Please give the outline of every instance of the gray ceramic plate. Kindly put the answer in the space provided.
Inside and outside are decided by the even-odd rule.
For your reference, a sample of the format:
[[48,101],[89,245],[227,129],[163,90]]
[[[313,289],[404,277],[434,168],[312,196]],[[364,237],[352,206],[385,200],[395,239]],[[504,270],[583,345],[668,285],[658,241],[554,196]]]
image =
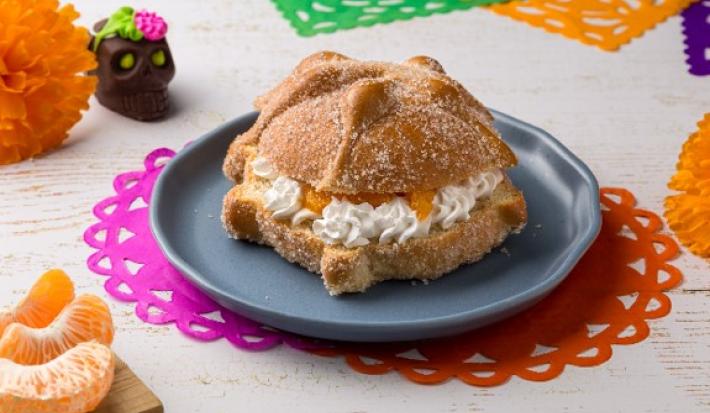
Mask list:
[[504,243],[506,254],[497,249],[479,263],[465,266],[427,285],[402,281],[385,282],[361,294],[332,297],[325,290],[319,277],[286,261],[269,248],[227,238],[219,219],[223,197],[232,184],[222,176],[221,166],[227,147],[234,137],[251,126],[258,114],[252,113],[229,122],[192,143],[169,162],[155,186],[150,211],[152,230],[168,259],[193,283],[221,304],[245,316],[280,329],[321,338],[357,341],[392,341],[429,338],[454,334],[486,325],[525,309],[545,296],[563,280],[598,234],[601,221],[597,183],[589,168],[546,132],[495,111],[496,125],[521,162],[510,174],[515,184],[524,191],[529,210],[529,224],[521,234],[512,236]]

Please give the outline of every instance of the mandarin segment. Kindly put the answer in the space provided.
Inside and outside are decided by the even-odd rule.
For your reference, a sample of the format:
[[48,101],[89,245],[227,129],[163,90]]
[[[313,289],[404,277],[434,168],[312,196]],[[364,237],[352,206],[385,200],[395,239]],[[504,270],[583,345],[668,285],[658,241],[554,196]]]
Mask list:
[[9,310],[0,312],[0,338],[7,327],[7,326],[14,322],[13,316],[11,312]]
[[5,333],[0,340],[0,358],[5,358],[24,365],[35,365],[47,363],[80,343],[94,341],[107,345],[112,344],[114,330],[110,312],[106,304],[98,297],[86,294],[79,297],[66,307],[50,325],[44,328],[34,328],[18,323],[14,323],[7,327]]
[[364,192],[357,194],[349,195],[351,194],[345,195],[335,194],[334,196],[339,199],[348,201],[354,204],[368,203],[374,207],[376,207],[390,201],[397,196],[393,194],[386,194],[370,193]]
[[321,215],[323,210],[334,198],[341,200],[346,200],[354,204],[368,203],[374,207],[376,207],[393,199],[397,195],[389,194],[363,193],[352,195],[338,194],[322,191],[316,191],[311,185],[303,185],[302,189],[303,199],[303,206],[308,209]]
[[303,185],[302,189],[303,199],[303,206],[308,209],[321,215],[323,210],[331,201],[331,194],[317,191],[309,185]]
[[434,191],[418,191],[407,195],[408,202],[410,206],[416,213],[418,220],[422,221],[426,219],[431,213],[433,209],[433,202],[436,192]]
[[74,286],[67,274],[60,270],[54,269],[42,275],[36,282],[26,297],[21,300],[15,307],[4,311],[0,311],[0,338],[5,330],[11,323],[20,323],[33,328],[41,328],[49,325],[69,302],[74,299]]
[[309,185],[303,185],[302,189],[303,199],[302,201],[303,207],[321,215],[324,208],[335,198],[342,201],[344,200],[356,205],[358,204],[367,203],[375,207],[391,201],[398,196],[404,196],[407,200],[411,209],[415,211],[419,220],[425,220],[429,215],[433,209],[433,200],[436,194],[436,191],[419,191],[407,194],[379,194],[375,193],[345,194],[338,194],[321,191],[317,191]]
[[46,364],[30,366],[17,364],[10,360],[0,358],[0,413],[82,413],[94,410],[105,397],[110,389],[114,378],[115,357],[110,349],[102,344],[93,342],[80,344]]

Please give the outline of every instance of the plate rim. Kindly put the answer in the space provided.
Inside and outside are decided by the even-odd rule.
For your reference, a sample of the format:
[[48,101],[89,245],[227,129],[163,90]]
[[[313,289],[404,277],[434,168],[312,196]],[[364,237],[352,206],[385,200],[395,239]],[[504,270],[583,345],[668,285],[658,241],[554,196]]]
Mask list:
[[[154,184],[149,210],[149,226],[156,242],[168,261],[192,284],[223,306],[230,309],[239,308],[234,312],[241,312],[249,318],[268,324],[273,320],[288,320],[320,327],[333,326],[371,333],[384,329],[393,332],[417,326],[423,331],[438,330],[485,318],[491,318],[510,310],[518,303],[533,303],[543,298],[565,279],[592,244],[601,230],[601,212],[599,186],[594,174],[584,162],[554,137],[543,129],[496,110],[490,109],[496,120],[504,120],[544,140],[557,155],[578,172],[586,184],[585,188],[591,191],[593,204],[589,210],[592,224],[582,234],[580,240],[553,272],[541,282],[525,290],[492,303],[471,309],[441,316],[425,317],[414,320],[392,321],[350,321],[334,320],[328,321],[286,313],[260,303],[244,300],[222,292],[191,265],[173,248],[161,228],[159,212],[162,200],[159,194],[165,191],[165,177],[196,149],[209,144],[215,134],[258,115],[255,111],[249,112],[224,123],[194,140],[177,152],[171,161],[167,163]],[[286,327],[277,326],[279,329],[299,333]],[[322,338],[333,338],[333,334],[322,334]],[[430,334],[429,337],[442,336],[442,334]],[[368,339],[363,341],[378,341]]]

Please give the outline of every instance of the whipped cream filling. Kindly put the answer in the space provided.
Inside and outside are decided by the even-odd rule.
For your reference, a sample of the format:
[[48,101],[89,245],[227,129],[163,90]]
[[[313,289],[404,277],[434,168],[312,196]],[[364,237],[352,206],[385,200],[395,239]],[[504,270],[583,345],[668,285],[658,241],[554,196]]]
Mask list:
[[419,221],[415,211],[412,210],[406,200],[402,197],[398,197],[393,200],[377,207],[375,211],[377,224],[382,230],[379,236],[379,243],[384,244],[393,241],[400,243],[404,242],[411,238],[423,237],[429,234],[431,223],[432,213],[423,221]]
[[307,220],[311,220],[320,216],[309,209],[303,208],[301,203],[302,191],[300,184],[296,181],[290,178],[283,176],[278,176],[278,174],[268,162],[265,158],[258,157],[251,164],[255,175],[272,181],[271,187],[263,193],[266,209],[272,212],[275,219],[291,219],[292,225],[297,225]]
[[368,203],[354,204],[346,200],[340,200],[334,197],[320,215],[302,206],[302,186],[295,180],[278,174],[265,158],[257,157],[251,164],[254,174],[271,181],[271,187],[264,192],[265,208],[272,212],[275,219],[290,219],[293,226],[308,221],[313,221],[311,227],[314,233],[327,244],[341,244],[348,248],[366,245],[376,238],[381,245],[391,242],[403,243],[412,238],[423,237],[429,234],[432,225],[438,225],[445,230],[457,223],[468,219],[478,200],[489,197],[504,178],[502,170],[493,170],[469,178],[455,185],[449,185],[438,190],[433,200],[432,211],[425,220],[419,220],[416,213],[409,205],[405,198],[397,197],[375,208]]
[[433,203],[433,213],[432,224],[438,224],[445,230],[450,228],[455,223],[469,219],[471,210],[475,207],[477,200],[486,198],[490,196],[498,185],[502,182],[504,176],[502,170],[493,170],[481,174],[477,176],[470,177],[458,185],[450,185],[440,189],[435,196]]
[[343,201],[333,198],[331,202],[323,210],[323,214],[322,218],[314,220],[312,227],[313,232],[323,240],[326,244],[337,244],[341,243],[348,248],[366,245],[370,242],[369,239],[375,237],[381,233],[381,229],[377,227],[377,217],[374,208],[369,203],[364,203],[355,205],[347,201]]
[[253,161],[251,163],[252,169],[254,174],[262,178],[274,181],[278,177],[278,173],[269,162],[266,158],[262,157],[258,157]]

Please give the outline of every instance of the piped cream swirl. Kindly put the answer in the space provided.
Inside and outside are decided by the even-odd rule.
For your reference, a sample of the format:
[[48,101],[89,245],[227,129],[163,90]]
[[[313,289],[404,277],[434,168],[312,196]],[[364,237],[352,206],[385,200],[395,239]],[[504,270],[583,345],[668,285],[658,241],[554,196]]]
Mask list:
[[290,218],[301,209],[301,188],[299,182],[283,176],[278,176],[273,182],[271,187],[264,192],[265,207],[272,212],[275,219],[281,219]]
[[377,236],[381,231],[377,224],[377,216],[373,207],[369,203],[364,203],[355,205],[347,201],[341,201],[334,198],[323,210],[323,217],[314,221],[312,227],[313,232],[327,244],[342,244],[349,248],[366,245],[370,242],[369,239]]
[[255,175],[272,181],[276,179],[279,175],[278,173],[268,161],[265,157],[258,157],[253,161],[251,163],[252,169]]
[[377,225],[381,231],[379,237],[379,244],[385,244],[391,241],[395,241],[399,243],[403,243],[411,238],[423,237],[429,234],[431,223],[431,214],[423,221],[419,221],[417,217],[416,212],[412,210],[405,199],[397,196],[394,200],[383,204],[375,209]]
[[303,208],[301,203],[302,191],[300,184],[296,181],[290,178],[283,176],[279,176],[278,173],[266,159],[262,157],[257,157],[251,164],[254,174],[265,179],[272,181],[271,187],[264,192],[265,208],[272,212],[275,219],[286,219],[290,218],[293,225],[298,225],[305,221],[317,218],[319,215],[309,209]]
[[458,185],[450,185],[440,189],[435,196],[433,203],[434,208],[432,222],[439,225],[444,229],[448,229],[455,223],[469,219],[471,210],[475,207],[477,200],[489,197],[493,192],[497,186],[503,179],[503,173],[499,170],[485,172],[477,176],[471,177]]
[[302,186],[295,180],[278,174],[265,158],[258,157],[251,164],[255,175],[272,181],[271,187],[264,192],[265,208],[272,212],[275,219],[290,219],[294,226],[312,219],[312,231],[328,245],[341,244],[348,248],[366,245],[374,238],[381,244],[392,242],[403,243],[410,239],[427,236],[433,225],[438,225],[445,230],[457,223],[468,219],[478,200],[489,197],[504,178],[502,170],[493,170],[467,179],[456,185],[450,185],[438,190],[433,200],[433,210],[425,220],[419,220],[415,211],[410,207],[405,198],[397,197],[375,208],[368,203],[354,204],[346,200],[340,200],[334,197],[324,209],[321,215],[302,207]]

